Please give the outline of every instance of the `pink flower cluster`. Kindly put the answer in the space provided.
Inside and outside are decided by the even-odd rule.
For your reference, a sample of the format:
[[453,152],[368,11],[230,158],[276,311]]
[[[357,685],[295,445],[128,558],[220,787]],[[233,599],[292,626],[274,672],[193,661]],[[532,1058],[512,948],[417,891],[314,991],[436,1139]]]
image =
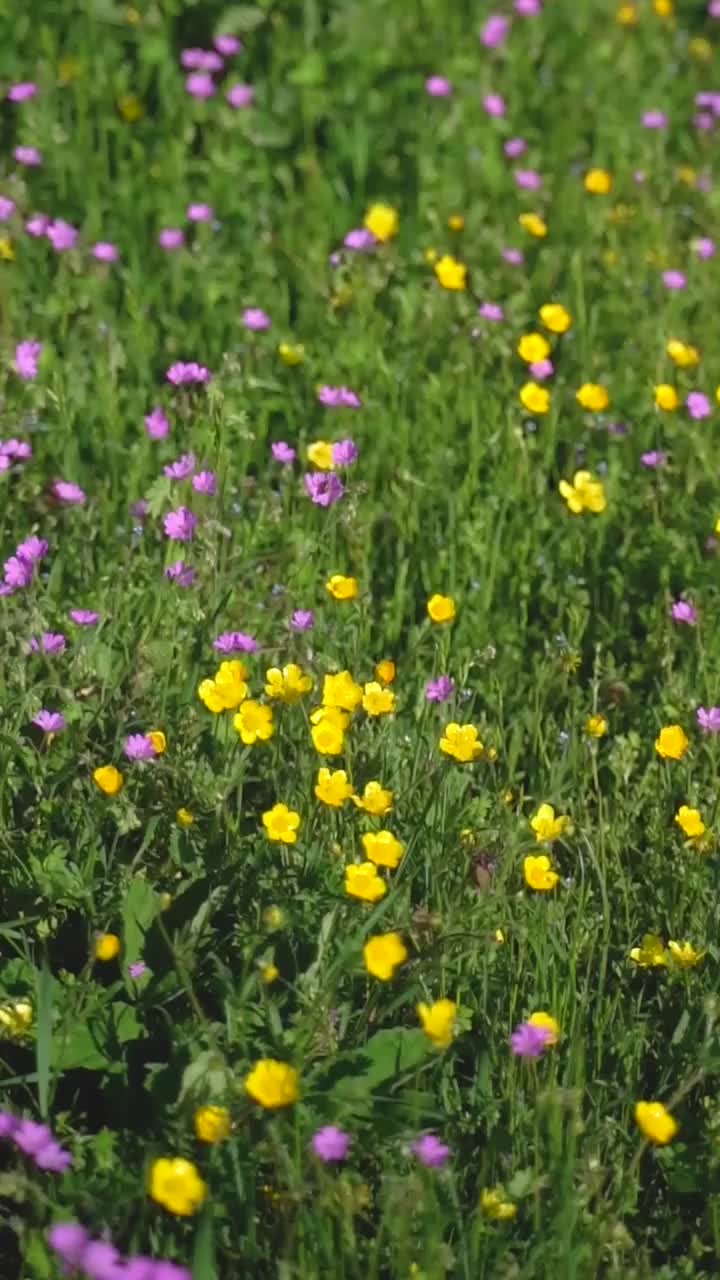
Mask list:
[[0,1111],[0,1137],[12,1142],[19,1151],[33,1161],[36,1167],[45,1171],[60,1173],[66,1170],[72,1163],[72,1156],[60,1146],[48,1126],[18,1117],[7,1111]]

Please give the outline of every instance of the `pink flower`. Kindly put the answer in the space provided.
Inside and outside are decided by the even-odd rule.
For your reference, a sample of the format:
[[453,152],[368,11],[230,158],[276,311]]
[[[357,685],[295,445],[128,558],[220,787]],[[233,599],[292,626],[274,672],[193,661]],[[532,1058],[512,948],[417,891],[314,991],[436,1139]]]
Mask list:
[[274,460],[286,465],[292,463],[296,456],[296,450],[283,441],[278,441],[271,444],[271,453]]
[[186,210],[186,215],[189,221],[194,222],[212,222],[214,215],[213,209],[210,205],[203,203],[191,203]]
[[75,483],[60,479],[51,483],[50,491],[57,500],[70,505],[83,505],[86,501],[86,493]]
[[14,102],[21,102],[29,99],[35,96],[37,92],[37,85],[32,82],[18,82],[10,87],[7,94],[7,100]]
[[214,495],[216,491],[216,477],[213,471],[208,470],[204,470],[197,473],[192,480],[192,487],[194,491],[210,495]]
[[445,1164],[450,1154],[450,1148],[444,1144],[435,1136],[427,1133],[410,1144],[412,1151],[422,1165],[429,1168],[440,1167]]
[[12,215],[15,209],[15,202],[7,197],[0,196],[0,222],[7,221]]
[[41,634],[39,641],[35,636],[31,636],[29,642],[29,647],[31,651],[48,653],[59,652],[63,652],[66,646],[65,636],[61,633],[55,633],[45,632]]
[[154,440],[165,438],[169,431],[169,422],[160,406],[156,406],[144,418],[145,428],[148,436]]
[[319,402],[328,407],[344,407],[357,408],[361,407],[361,401],[358,395],[345,385],[335,386],[324,384],[317,390],[317,398]]
[[715,18],[720,18],[720,0],[709,0],[707,11],[709,16]]
[[66,726],[66,722],[64,717],[61,713],[51,711],[46,709],[42,709],[32,718],[32,723],[46,733],[56,733],[62,731]]
[[175,385],[184,385],[198,383],[207,383],[211,376],[208,369],[194,361],[190,362],[183,362],[179,361],[170,366],[166,373],[166,379]]
[[[720,732],[720,707],[714,706],[707,709],[701,706],[697,708],[696,717],[698,725],[704,733],[716,733]],[[718,16],[720,16],[720,0],[718,0],[719,6]]]
[[507,140],[503,145],[504,154],[509,158],[516,158],[523,154],[527,149],[527,143],[522,137],[514,137]]
[[709,416],[711,412],[711,407],[709,399],[704,393],[696,391],[690,391],[687,396],[685,403],[691,417],[695,420],[700,420]]
[[25,340],[16,345],[13,367],[18,375],[25,380],[33,380],[37,375],[37,361],[43,348],[40,342],[32,340]]
[[518,1025],[513,1032],[510,1038],[510,1042],[513,1053],[518,1056],[535,1058],[541,1055],[552,1036],[547,1027],[537,1025],[529,1021]]
[[118,250],[116,246],[110,242],[99,241],[94,244],[91,251],[92,256],[98,261],[109,262],[113,262],[117,260],[119,256]]
[[193,451],[181,456],[171,463],[163,467],[163,474],[168,478],[176,480],[186,478],[191,475],[195,469],[196,463],[196,457]]
[[514,7],[516,13],[520,16],[534,16],[540,13],[542,7],[541,0],[515,0]]
[[715,244],[712,239],[706,237],[702,237],[692,241],[692,247],[698,258],[703,259],[707,259],[713,257],[715,253]]
[[643,466],[654,469],[663,466],[667,461],[667,454],[661,451],[654,450],[642,453],[640,459]]
[[509,20],[502,15],[494,14],[488,17],[481,30],[480,35],[480,40],[484,47],[489,48],[493,48],[497,47],[503,43],[507,35],[510,25]]
[[681,599],[672,603],[670,610],[670,614],[673,620],[690,625],[696,625],[698,618],[697,612],[693,605],[686,600]]
[[213,647],[217,652],[228,653],[239,651],[244,652],[255,652],[258,648],[258,644],[254,637],[246,633],[235,631],[219,633],[213,642]]
[[180,63],[184,68],[208,72],[216,72],[222,70],[223,62],[218,52],[195,47],[182,50],[180,57]]
[[289,624],[292,630],[303,631],[310,629],[314,626],[314,615],[312,611],[299,609],[294,611],[289,620]]
[[243,47],[241,40],[234,35],[226,34],[220,34],[214,38],[213,43],[216,50],[225,57],[230,57],[240,52]]
[[432,97],[449,97],[452,93],[452,86],[449,80],[442,76],[438,75],[432,75],[425,80],[425,90],[428,95]]
[[517,186],[522,189],[538,190],[542,185],[542,178],[535,170],[527,169],[519,169],[514,171],[514,179]]
[[482,303],[478,309],[478,314],[484,319],[494,322],[501,322],[504,318],[503,308],[498,304],[486,301]]
[[4,456],[17,461],[23,461],[32,457],[32,449],[29,443],[13,438],[11,438],[6,441],[0,441],[0,456]]
[[182,246],[184,242],[184,233],[180,228],[162,228],[157,237],[157,242],[162,249],[169,250],[174,250]]
[[164,575],[166,579],[173,581],[179,586],[184,587],[188,587],[192,585],[195,577],[195,571],[191,566],[185,563],[181,558],[169,565],[164,571]]
[[305,474],[304,479],[305,489],[314,504],[327,508],[339,500],[344,495],[344,487],[339,477],[334,472],[314,472]]
[[343,246],[354,251],[369,251],[375,248],[377,244],[376,238],[368,229],[364,228],[354,228],[347,232],[343,240]]
[[350,1135],[335,1126],[330,1125],[318,1129],[312,1137],[310,1145],[315,1154],[325,1163],[343,1161],[346,1157],[350,1142]]
[[681,290],[685,288],[686,284],[686,278],[684,274],[677,270],[667,270],[662,273],[662,279],[664,284],[668,289],[675,290]]
[[43,214],[34,214],[25,222],[25,229],[27,233],[35,237],[40,237],[45,236],[49,222],[49,218]]
[[358,454],[358,449],[353,440],[348,438],[333,443],[331,448],[333,465],[338,466],[347,466],[352,464],[357,460]]
[[268,329],[271,325],[270,317],[260,308],[245,308],[242,314],[242,320],[245,327],[252,331],[262,331]]
[[126,740],[124,746],[124,752],[128,759],[133,760],[154,758],[157,754],[156,750],[151,739],[146,734],[131,734]]
[[36,167],[42,165],[43,161],[42,155],[37,148],[31,146],[17,145],[13,151],[13,156],[18,163],[30,167]]
[[506,109],[506,104],[504,99],[500,94],[494,93],[489,93],[483,96],[482,104],[487,114],[493,117],[500,117],[504,116]]
[[252,86],[241,83],[236,83],[229,88],[226,93],[226,100],[231,107],[235,109],[240,109],[250,106],[253,102],[255,94],[255,90]]
[[187,76],[185,82],[185,91],[196,99],[206,99],[214,95],[215,91],[215,85],[211,75],[204,71],[194,71]]
[[84,609],[71,609],[68,616],[76,625],[85,626],[91,626],[96,624],[99,619],[99,614],[95,611]]
[[554,371],[554,367],[552,362],[548,357],[541,360],[533,362],[529,365],[530,372],[535,379],[542,381],[553,375]]
[[62,219],[58,219],[48,222],[44,233],[56,252],[59,252],[73,248],[77,239],[78,233],[77,229]]
[[501,250],[501,256],[504,261],[510,265],[522,265],[524,261],[524,256],[521,250],[510,248],[505,248]]
[[166,536],[171,540],[182,541],[188,541],[192,539],[197,522],[197,517],[187,508],[182,506],[164,516],[163,525]]
[[668,122],[668,118],[666,114],[659,110],[648,110],[643,113],[641,117],[642,124],[645,128],[652,129],[661,129],[666,127]]

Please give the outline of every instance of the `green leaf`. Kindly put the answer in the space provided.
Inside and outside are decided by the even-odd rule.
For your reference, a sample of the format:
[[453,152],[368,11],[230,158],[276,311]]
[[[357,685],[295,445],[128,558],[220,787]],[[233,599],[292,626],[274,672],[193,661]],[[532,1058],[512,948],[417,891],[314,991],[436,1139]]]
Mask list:
[[89,1070],[105,1070],[113,1074],[123,1071],[123,1060],[120,1049],[123,1044],[138,1038],[144,1033],[133,1007],[121,1001],[115,1001],[96,1016],[90,1016],[87,1022],[77,1024],[59,1044],[57,1036],[53,1045],[54,1054],[52,1065],[58,1072],[81,1068]]
[[42,964],[37,973],[36,986],[36,1065],[38,1080],[38,1098],[40,1114],[45,1119],[48,1114],[49,1102],[50,1068],[52,1053],[52,1023],[53,981],[49,968],[47,955],[43,954]]
[[216,27],[216,34],[226,34],[241,35],[245,32],[254,30],[266,21],[267,15],[258,6],[248,5],[235,5],[223,11]]
[[304,87],[313,87],[321,84],[325,81],[326,69],[322,56],[316,50],[312,50],[307,53],[294,70],[289,73],[287,77],[288,82],[294,85]]
[[204,1210],[201,1216],[194,1244],[192,1266],[192,1280],[217,1280],[218,1274],[215,1262],[215,1251],[214,1247],[212,1211],[209,1204]]
[[136,877],[130,884],[122,911],[123,927],[124,957],[126,963],[134,963],[142,956],[146,933],[158,910],[158,900],[157,895],[151,885],[141,877]]
[[428,1042],[424,1033],[419,1029],[400,1029],[383,1030],[376,1033],[365,1046],[364,1053],[369,1063],[365,1078],[372,1089],[380,1084],[418,1066],[428,1054]]

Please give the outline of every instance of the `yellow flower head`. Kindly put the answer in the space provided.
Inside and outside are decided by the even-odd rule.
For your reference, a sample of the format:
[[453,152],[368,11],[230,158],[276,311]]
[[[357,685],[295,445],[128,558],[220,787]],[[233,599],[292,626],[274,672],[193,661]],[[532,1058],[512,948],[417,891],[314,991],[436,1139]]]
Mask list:
[[156,754],[164,754],[167,744],[166,737],[163,731],[159,730],[149,730],[145,736],[150,740],[154,749]]
[[558,303],[546,303],[539,308],[539,318],[542,324],[553,333],[561,334],[567,331],[572,323],[571,315],[563,305]]
[[695,367],[699,363],[700,355],[698,349],[692,345],[688,344],[676,339],[669,339],[666,345],[666,351],[668,355],[677,366],[683,368]]
[[527,411],[534,414],[544,414],[549,411],[551,400],[549,390],[534,381],[529,381],[520,388],[519,395],[520,402]]
[[[315,749],[319,754],[330,755],[341,755],[344,748],[344,730],[332,714],[323,714],[319,716],[313,712],[313,725],[311,729],[311,738]],[[334,708],[327,708],[328,713],[332,712]]]
[[640,1101],[635,1104],[634,1114],[635,1120],[644,1137],[649,1141],[658,1145],[664,1145],[670,1142],[677,1132],[679,1124],[660,1101]]
[[57,69],[58,79],[61,85],[66,85],[81,74],[83,69],[81,61],[76,57],[72,55],[67,55],[58,62]]
[[606,498],[602,481],[593,479],[591,472],[580,470],[574,473],[572,483],[562,479],[558,486],[560,494],[566,502],[570,513],[579,514],[586,511],[597,514],[602,513],[606,507]]
[[32,1024],[33,1016],[33,1006],[28,1000],[15,1000],[0,1007],[0,1037],[12,1040],[21,1040],[27,1035]]
[[304,673],[299,665],[291,663],[282,668],[271,668],[266,671],[265,691],[268,696],[286,703],[293,703],[312,688],[312,678]]
[[380,782],[376,780],[371,780],[365,786],[362,796],[355,794],[351,797],[356,806],[376,817],[384,816],[392,809],[393,794],[391,790],[383,788]]
[[541,361],[547,358],[550,352],[550,346],[547,340],[541,333],[531,332],[521,336],[517,346],[517,353],[523,361],[529,364]]
[[382,203],[375,203],[368,208],[363,221],[364,225],[379,242],[385,243],[396,235],[399,227],[399,219],[397,210],[393,207]]
[[454,721],[445,726],[444,734],[439,741],[440,751],[463,763],[474,761],[483,753],[484,747],[478,736],[478,730],[473,724],[460,725]]
[[404,851],[404,847],[391,832],[384,830],[377,832],[369,832],[362,835],[362,844],[366,858],[375,865],[393,869],[397,867]]
[[363,708],[372,718],[393,712],[395,708],[395,695],[391,690],[384,688],[377,682],[369,682],[365,684],[362,702]]
[[545,1029],[548,1034],[546,1045],[554,1045],[558,1042],[560,1034],[560,1024],[554,1017],[545,1011],[536,1011],[530,1015],[527,1021],[531,1024]]
[[698,36],[691,38],[688,42],[688,51],[690,56],[701,62],[709,61],[713,55],[713,45],[708,39],[702,36]]
[[93,779],[97,787],[105,794],[111,796],[117,795],[123,787],[124,781],[123,775],[114,765],[107,765],[96,768],[93,773]]
[[324,708],[339,708],[348,712],[352,711],[362,703],[363,693],[362,686],[355,682],[351,673],[347,669],[336,673],[324,675],[322,701]]
[[181,1157],[161,1158],[154,1161],[150,1169],[148,1188],[150,1197],[171,1213],[180,1216],[190,1216],[195,1213],[206,1197],[207,1187],[193,1163]]
[[262,982],[266,985],[270,985],[276,981],[279,976],[279,968],[273,963],[268,963],[261,966],[260,971],[260,975]]
[[395,663],[390,659],[383,659],[375,665],[374,674],[378,680],[387,685],[391,684],[395,681],[396,669]]
[[670,384],[656,384],[654,388],[654,395],[656,408],[667,411],[672,411],[677,409],[680,402],[679,397],[674,387]]
[[375,902],[381,899],[387,892],[387,887],[384,881],[379,875],[375,865],[370,861],[359,864],[348,864],[345,868],[345,878],[344,885],[345,891],[348,895],[367,902]]
[[331,772],[327,767],[321,767],[318,772],[314,795],[325,805],[338,808],[343,806],[353,793],[352,785],[349,781],[345,770],[336,770]]
[[271,809],[263,813],[262,820],[268,839],[274,842],[280,842],[284,844],[296,844],[298,829],[301,821],[300,816],[297,812],[292,810],[284,803],[276,803]]
[[244,664],[238,660],[229,660],[221,663],[212,681],[203,681],[198,689],[198,694],[209,710],[216,712],[235,708],[246,698],[248,690],[246,679],[247,674]]
[[93,951],[95,959],[103,962],[107,962],[111,961],[117,957],[120,951],[120,940],[117,935],[110,933],[101,933],[95,936]]
[[640,967],[646,968],[661,967],[667,965],[667,953],[662,939],[657,935],[649,933],[643,936],[640,946],[632,948],[629,954],[630,959]]
[[283,1062],[270,1058],[257,1061],[245,1079],[245,1090],[251,1098],[265,1108],[270,1109],[280,1108],[294,1103],[299,1097],[298,1076],[297,1071],[291,1066]]
[[653,0],[653,9],[656,15],[662,18],[673,16],[673,5],[672,0]]
[[587,736],[594,738],[600,738],[606,735],[608,730],[608,721],[602,714],[592,714],[586,718],[584,729]]
[[480,1209],[485,1216],[493,1220],[509,1220],[515,1217],[517,1213],[517,1206],[513,1202],[506,1200],[500,1188],[485,1188],[481,1191],[480,1200]]
[[328,580],[326,584],[326,589],[333,598],[340,601],[354,600],[358,594],[358,584],[356,578],[351,576],[349,577],[339,574],[333,574]]
[[5,236],[0,237],[0,259],[6,261],[13,261],[15,258],[15,251],[11,239]]
[[609,404],[609,397],[606,389],[601,384],[588,383],[584,383],[576,393],[576,399],[581,406],[589,411],[601,411],[607,408]]
[[529,855],[524,858],[523,869],[525,881],[528,887],[536,891],[543,892],[551,891],[558,883],[559,875],[553,868],[550,859],[546,854],[540,855]]
[[218,1143],[230,1134],[230,1118],[229,1111],[224,1106],[204,1105],[195,1110],[193,1120],[195,1133],[198,1140],[210,1144]]
[[662,728],[655,742],[655,749],[658,755],[666,759],[680,760],[685,753],[689,745],[689,741],[681,725],[673,724]]
[[463,230],[465,222],[464,216],[460,214],[451,214],[447,220],[447,224],[450,230],[457,231]]
[[453,621],[456,615],[456,606],[453,597],[439,594],[434,594],[428,599],[426,607],[428,615],[431,621],[437,624]]
[[300,364],[304,361],[305,353],[305,347],[301,344],[292,344],[284,342],[279,344],[278,349],[278,355],[282,362],[289,366],[296,366]]
[[262,920],[265,927],[271,930],[279,929],[285,924],[285,916],[283,911],[278,905],[271,905],[264,910]]
[[311,443],[307,448],[307,456],[310,463],[318,469],[324,471],[330,471],[334,469],[334,464],[332,454],[332,446],[331,442],[322,440]]
[[539,842],[549,842],[558,839],[568,827],[569,819],[567,815],[556,815],[552,805],[543,802],[532,817],[529,824]]
[[117,108],[122,118],[129,123],[134,123],[141,119],[145,114],[145,110],[142,102],[136,94],[129,93],[120,96],[117,100]]
[[584,186],[586,191],[593,194],[607,194],[611,191],[612,185],[612,179],[611,175],[607,170],[600,168],[592,168],[586,174],[584,180]]
[[180,827],[185,829],[191,826],[194,821],[194,816],[192,812],[186,808],[182,807],[177,809],[175,817],[177,823]]
[[434,269],[437,280],[444,289],[454,291],[461,291],[466,288],[467,272],[467,266],[450,255],[445,254],[435,262]]
[[689,839],[695,839],[700,837],[705,833],[706,828],[699,810],[689,807],[686,805],[682,805],[674,816],[674,820],[680,827],[685,835]]
[[457,1009],[456,1003],[447,998],[441,998],[430,1005],[422,1001],[415,1007],[423,1030],[436,1048],[447,1048],[453,1040],[456,1013]]
[[544,238],[547,234],[547,226],[543,219],[536,213],[532,212],[519,214],[518,220],[519,224],[531,235],[536,238]]
[[689,941],[680,942],[676,940],[669,940],[668,945],[668,949],[674,962],[679,966],[683,968],[691,968],[699,964],[704,955],[704,952],[698,952]]
[[368,939],[363,948],[363,959],[367,972],[381,981],[388,981],[392,979],[397,968],[407,961],[408,953],[401,937],[396,931],[385,934],[372,936]]
[[272,709],[254,700],[247,700],[241,705],[240,709],[233,718],[233,727],[240,735],[242,742],[246,745],[252,745],[259,741],[267,741],[273,736],[274,730]]

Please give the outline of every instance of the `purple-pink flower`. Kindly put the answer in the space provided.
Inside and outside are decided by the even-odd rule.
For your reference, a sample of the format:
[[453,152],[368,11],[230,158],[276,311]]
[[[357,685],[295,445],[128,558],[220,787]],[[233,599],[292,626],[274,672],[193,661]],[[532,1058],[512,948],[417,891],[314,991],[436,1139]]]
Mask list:
[[189,452],[163,467],[163,473],[167,478],[174,479],[183,479],[189,477],[194,472],[196,465],[196,457],[193,452]]
[[230,57],[240,52],[243,47],[241,40],[234,35],[228,34],[220,34],[214,38],[213,43],[216,50],[225,57]]
[[197,99],[206,99],[212,96],[215,92],[215,85],[211,75],[207,72],[203,71],[194,71],[187,76],[185,82],[185,90],[191,96]]
[[547,1027],[537,1025],[530,1022],[525,1022],[517,1025],[510,1038],[510,1044],[513,1052],[516,1056],[537,1058],[542,1054],[547,1044],[552,1038],[552,1034]]
[[155,406],[148,414],[144,416],[144,423],[147,434],[151,439],[156,440],[161,439],[166,437],[169,431],[169,422],[160,406]]
[[271,325],[270,317],[261,308],[245,308],[242,314],[242,320],[245,327],[252,331],[262,331],[268,329]]
[[698,725],[704,733],[720,733],[720,707],[714,706],[707,708],[699,706],[696,712],[696,718]]
[[314,615],[312,610],[299,609],[294,611],[289,620],[289,625],[292,630],[301,631],[312,629],[314,625]]
[[696,625],[698,618],[697,612],[693,605],[687,600],[681,599],[672,603],[670,610],[670,614],[673,620],[690,625]]
[[324,384],[317,390],[317,398],[319,402],[327,407],[339,407],[360,408],[362,402],[357,394],[345,385],[335,386]]
[[42,709],[32,718],[32,723],[41,729],[44,733],[56,733],[62,731],[66,726],[66,722],[64,717],[61,713],[51,711],[46,709]]
[[272,442],[271,449],[271,453],[274,460],[283,464],[291,464],[294,460],[296,456],[296,450],[283,441]]
[[182,49],[180,56],[180,63],[184,68],[209,72],[216,72],[223,69],[223,61],[218,52],[195,47]]
[[426,1134],[417,1139],[410,1144],[413,1153],[422,1165],[429,1168],[442,1167],[446,1162],[450,1154],[450,1148],[434,1135]]
[[661,129],[666,127],[668,122],[668,117],[662,110],[652,109],[642,113],[641,118],[641,122],[644,127],[650,129]]
[[208,369],[194,361],[188,362],[178,361],[171,365],[166,372],[166,379],[174,385],[185,385],[197,383],[207,383],[211,376]]
[[678,270],[672,269],[663,271],[662,278],[665,287],[671,290],[681,290],[685,288],[686,284],[686,278],[684,274]]
[[118,260],[119,254],[117,247],[112,242],[98,241],[93,246],[91,250],[92,256],[97,260],[103,262],[113,262]]
[[73,248],[77,240],[78,232],[76,228],[62,219],[55,219],[47,223],[44,234],[56,252],[62,252]]
[[504,42],[509,30],[510,24],[509,20],[503,16],[498,14],[492,14],[487,19],[483,25],[480,34],[480,40],[484,47],[489,48],[493,48],[497,47]]
[[1,196],[0,197],[0,222],[7,221],[12,215],[15,210],[15,202],[11,199]]
[[501,257],[508,265],[518,266],[523,264],[524,258],[522,251],[514,248],[503,248],[501,251]]
[[702,237],[695,239],[692,243],[692,247],[698,258],[703,259],[708,259],[714,256],[716,249],[714,241],[707,237]]
[[332,457],[332,461],[335,466],[347,466],[352,464],[357,460],[358,454],[358,449],[353,440],[349,438],[333,443],[331,449]]
[[42,165],[43,161],[40,151],[36,147],[21,145],[17,145],[13,151],[13,156],[18,163],[30,167],[36,167]]
[[514,137],[505,141],[503,148],[504,154],[509,158],[516,158],[525,153],[527,149],[527,143],[522,137]]
[[708,397],[704,393],[697,391],[690,391],[686,398],[685,404],[691,418],[695,420],[700,420],[709,416],[711,412],[711,405]]
[[157,242],[160,247],[166,250],[176,250],[184,244],[184,234],[181,228],[166,227],[161,229],[158,235]]
[[545,380],[553,375],[554,371],[554,366],[552,362],[549,358],[544,358],[540,360],[531,362],[529,366],[529,370],[533,378],[540,381]]
[[9,89],[6,96],[9,101],[16,102],[21,102],[29,99],[35,96],[37,92],[37,85],[33,82],[19,82],[12,85]]
[[61,633],[42,632],[39,639],[34,636],[30,636],[29,645],[29,651],[49,653],[63,652],[66,646],[65,636]]
[[513,174],[516,185],[521,189],[536,190],[542,186],[542,178],[535,170],[529,169],[516,169]]
[[354,228],[347,232],[343,240],[343,247],[357,252],[370,251],[374,249],[378,243],[375,236],[366,228],[363,227],[359,228]]
[[483,96],[482,101],[483,107],[487,114],[493,117],[503,117],[506,111],[506,104],[504,98],[499,93],[488,93]]
[[156,749],[151,739],[145,734],[138,733],[129,735],[126,739],[124,746],[124,751],[127,758],[131,760],[145,760],[154,758],[157,754]]
[[27,233],[35,237],[42,237],[46,235],[50,220],[45,214],[34,214],[25,222],[25,229]]
[[443,675],[428,680],[425,687],[425,695],[427,700],[437,702],[444,702],[450,698],[455,690],[455,683],[453,679],[447,675]]
[[190,587],[194,581],[195,573],[193,568],[180,558],[165,568],[164,577],[181,587]]
[[643,466],[650,468],[658,468],[664,465],[667,461],[667,453],[655,450],[645,452],[640,455],[640,460]]
[[13,364],[13,368],[18,375],[25,380],[32,380],[38,375],[37,363],[43,347],[40,342],[33,340],[24,340],[17,344]]
[[91,626],[96,624],[99,619],[99,614],[93,610],[81,609],[71,609],[68,616],[76,625],[85,626]]
[[14,1116],[9,1113],[1,1113],[0,1136],[7,1138],[40,1169],[53,1172],[62,1172],[72,1164],[72,1156],[59,1145],[48,1126]]
[[342,498],[345,490],[340,478],[334,472],[313,472],[304,474],[304,483],[306,491],[314,504],[327,508]]
[[236,83],[229,88],[226,93],[226,100],[231,107],[235,109],[241,109],[250,106],[253,102],[255,94],[254,88],[248,84]]
[[28,442],[18,440],[17,438],[11,438],[6,441],[0,441],[0,455],[15,461],[23,461],[32,457],[32,448]]
[[484,301],[478,309],[478,314],[484,319],[493,322],[501,322],[504,318],[503,308],[498,304],[487,301]]
[[315,1154],[325,1163],[340,1162],[346,1158],[350,1143],[350,1135],[336,1126],[329,1125],[320,1128],[313,1134],[310,1145]]
[[192,480],[192,487],[195,492],[211,495],[215,494],[217,485],[215,473],[210,470],[202,470],[195,475]]
[[429,97],[449,97],[452,93],[452,86],[450,81],[443,76],[437,75],[432,75],[425,80],[425,90]]
[[540,13],[542,8],[541,0],[515,0],[514,7],[515,12],[520,16],[534,16]]
[[58,479],[50,485],[50,493],[59,501],[69,505],[83,505],[86,501],[86,495],[80,486],[73,482],[66,481],[62,479]]
[[192,539],[197,523],[197,518],[186,506],[180,506],[179,508],[166,514],[163,519],[163,525],[166,536],[171,540],[182,541],[188,541]]
[[191,203],[186,210],[186,215],[189,221],[194,222],[212,222],[214,214],[212,207],[209,204],[197,202],[199,203]]
[[255,652],[258,648],[258,644],[254,637],[247,633],[236,631],[220,633],[213,642],[213,647],[217,652],[228,653],[239,651],[246,652]]

